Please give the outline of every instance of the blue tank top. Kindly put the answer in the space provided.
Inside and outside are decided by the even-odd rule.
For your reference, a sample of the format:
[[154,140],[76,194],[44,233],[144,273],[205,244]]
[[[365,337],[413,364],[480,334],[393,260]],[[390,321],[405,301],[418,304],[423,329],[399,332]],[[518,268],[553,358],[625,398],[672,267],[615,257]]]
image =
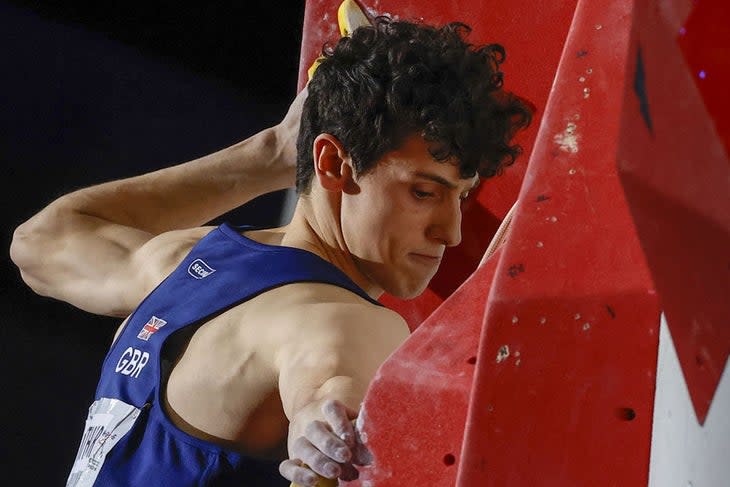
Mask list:
[[251,227],[234,228],[225,224],[213,230],[198,242],[182,262],[135,310],[105,358],[94,402],[89,409],[82,441],[66,487],[167,486],[254,486],[289,485],[278,474],[278,462],[254,459],[192,436],[177,428],[164,413],[161,389],[167,371],[163,369],[162,352],[166,340],[178,330],[200,324],[213,316],[268,290],[293,282],[316,282],[332,284],[347,289],[373,303],[379,305],[334,265],[309,252],[294,248],[261,244],[238,233]]

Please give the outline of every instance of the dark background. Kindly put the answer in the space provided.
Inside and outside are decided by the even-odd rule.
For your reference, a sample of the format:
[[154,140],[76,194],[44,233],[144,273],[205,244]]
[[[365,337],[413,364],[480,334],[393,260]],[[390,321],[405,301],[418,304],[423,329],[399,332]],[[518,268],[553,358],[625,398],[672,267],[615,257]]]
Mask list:
[[[303,0],[280,2],[246,0],[206,2],[188,8],[181,2],[150,0],[144,2],[0,1],[0,149],[3,225],[0,235],[0,392],[2,396],[0,443],[3,485],[45,486],[64,485],[79,442],[87,408],[92,401],[99,368],[119,320],[94,316],[36,294],[25,287],[7,254],[13,229],[55,198],[74,189],[190,160],[234,143],[281,119],[295,93],[303,17]],[[226,217],[237,223],[276,224],[284,196],[279,193],[259,200]]]

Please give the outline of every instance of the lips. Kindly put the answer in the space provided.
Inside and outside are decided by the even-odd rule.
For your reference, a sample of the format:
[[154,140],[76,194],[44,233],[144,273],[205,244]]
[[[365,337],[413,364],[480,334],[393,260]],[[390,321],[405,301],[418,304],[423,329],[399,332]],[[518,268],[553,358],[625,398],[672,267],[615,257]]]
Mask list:
[[416,259],[424,263],[434,264],[438,264],[441,260],[442,256],[440,255],[433,255],[417,253],[411,253],[410,255]]

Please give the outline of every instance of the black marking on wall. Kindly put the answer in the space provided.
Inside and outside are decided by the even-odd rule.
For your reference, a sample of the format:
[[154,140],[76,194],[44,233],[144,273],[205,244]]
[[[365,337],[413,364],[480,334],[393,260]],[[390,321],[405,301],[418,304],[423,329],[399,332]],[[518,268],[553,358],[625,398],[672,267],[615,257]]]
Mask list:
[[607,311],[611,317],[611,319],[615,319],[616,318],[616,314],[612,307],[608,305],[605,306]]
[[634,82],[634,90],[639,100],[640,112],[651,135],[653,136],[653,126],[649,108],[648,98],[646,88],[646,77],[641,48],[638,48]]
[[521,273],[525,271],[524,265],[520,263],[518,264],[514,264],[509,267],[508,271],[508,275],[513,278],[514,278]]

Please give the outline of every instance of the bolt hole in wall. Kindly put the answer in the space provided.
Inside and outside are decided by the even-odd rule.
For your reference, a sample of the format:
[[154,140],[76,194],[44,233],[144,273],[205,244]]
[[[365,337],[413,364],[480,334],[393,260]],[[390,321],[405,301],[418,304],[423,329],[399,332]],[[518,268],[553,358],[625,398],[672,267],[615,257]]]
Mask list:
[[446,454],[443,459],[443,463],[447,466],[450,466],[454,464],[455,462],[455,457],[454,455],[449,453],[450,454]]
[[477,357],[475,356],[473,356],[467,359],[467,363],[472,364],[476,364],[477,360]]
[[616,410],[616,414],[619,419],[626,421],[633,421],[636,417],[636,411],[632,408],[619,408]]

